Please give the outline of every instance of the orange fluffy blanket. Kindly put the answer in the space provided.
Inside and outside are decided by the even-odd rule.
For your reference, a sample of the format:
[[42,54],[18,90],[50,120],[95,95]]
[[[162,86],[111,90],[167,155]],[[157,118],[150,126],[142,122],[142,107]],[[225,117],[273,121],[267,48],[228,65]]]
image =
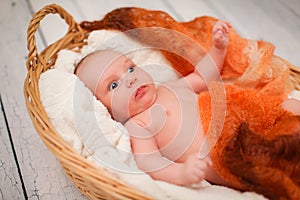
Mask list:
[[[283,59],[273,55],[274,46],[267,42],[242,38],[232,29],[229,35],[229,44],[224,66],[221,73],[223,80],[230,80],[231,84],[212,83],[209,87],[209,92],[204,92],[199,95],[199,106],[204,130],[208,137],[213,161],[218,174],[235,188],[243,191],[248,190],[260,193],[271,199],[300,199],[300,117],[294,116],[282,109],[280,105],[287,95],[293,88],[290,78],[289,69],[293,66]],[[104,29],[112,29],[127,32],[129,36],[152,47],[159,48],[171,64],[173,68],[183,75],[190,73],[212,44],[212,28],[217,19],[205,16],[197,18],[189,22],[177,22],[165,12],[159,11],[152,11],[139,8],[121,8],[108,13],[102,20],[91,22],[82,22],[81,26],[85,29],[91,30]]]

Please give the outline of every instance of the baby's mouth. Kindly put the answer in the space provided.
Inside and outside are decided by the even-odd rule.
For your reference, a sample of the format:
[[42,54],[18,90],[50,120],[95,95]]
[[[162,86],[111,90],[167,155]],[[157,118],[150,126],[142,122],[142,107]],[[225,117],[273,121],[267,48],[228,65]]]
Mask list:
[[135,93],[135,98],[138,99],[143,97],[146,91],[146,86],[141,86],[138,88],[137,89]]

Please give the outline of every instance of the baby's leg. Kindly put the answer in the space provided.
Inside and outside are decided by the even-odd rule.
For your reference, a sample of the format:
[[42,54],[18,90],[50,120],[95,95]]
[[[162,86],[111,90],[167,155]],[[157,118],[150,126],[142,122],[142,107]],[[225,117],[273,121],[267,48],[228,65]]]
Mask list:
[[286,99],[282,104],[283,108],[292,113],[295,115],[299,115],[300,117],[300,101],[296,99],[292,99],[292,98],[290,99]]

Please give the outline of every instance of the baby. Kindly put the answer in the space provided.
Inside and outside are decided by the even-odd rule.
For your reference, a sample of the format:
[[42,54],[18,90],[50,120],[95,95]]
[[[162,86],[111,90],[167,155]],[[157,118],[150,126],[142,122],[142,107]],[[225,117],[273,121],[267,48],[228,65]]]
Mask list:
[[[150,75],[137,66],[128,58],[114,51],[98,51],[89,55],[81,61],[76,70],[76,74],[93,93],[108,109],[115,120],[122,122],[127,129],[130,135],[132,150],[139,168],[151,175],[152,178],[179,185],[187,185],[198,183],[204,179],[216,184],[223,185],[228,185],[216,172],[212,162],[205,146],[205,138],[199,115],[197,94],[207,89],[208,83],[219,79],[224,60],[226,53],[228,42],[228,34],[232,25],[228,22],[220,19],[213,27],[213,45],[209,51],[198,64],[193,72],[177,80],[161,84],[155,84]],[[295,114],[300,115],[300,103],[295,100],[287,100],[282,103],[284,108]]]

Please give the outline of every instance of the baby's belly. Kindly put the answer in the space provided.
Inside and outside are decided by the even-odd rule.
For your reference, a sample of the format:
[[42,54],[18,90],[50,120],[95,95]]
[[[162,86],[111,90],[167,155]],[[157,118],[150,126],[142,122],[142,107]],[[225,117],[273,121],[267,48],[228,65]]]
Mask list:
[[158,143],[161,154],[165,157],[171,160],[179,162],[184,162],[190,154],[200,153],[202,144],[203,144],[204,139],[203,138],[203,133],[200,127],[194,129],[190,128],[193,126],[191,126],[186,132],[182,130],[172,137],[172,136],[168,134],[164,134],[163,136],[157,138]]
[[[202,128],[200,122],[198,126],[193,132],[190,127],[177,134],[175,138],[162,137],[157,141],[159,141],[160,151],[164,157],[174,161],[183,163],[191,155],[195,154],[199,154],[199,159],[203,158],[205,157],[200,157],[200,154],[206,157],[210,157],[209,151],[202,146],[205,140]],[[219,176],[215,170],[213,165],[210,165],[205,172],[205,179],[210,182],[219,185],[228,186],[228,184]],[[170,124],[170,129],[165,128],[165,131],[172,131],[176,124]],[[185,134],[187,133],[193,133],[191,134]],[[168,134],[163,134],[166,135]]]
[[161,153],[167,158],[174,161],[183,161],[191,154],[200,152],[203,139],[203,132],[198,109],[198,96],[191,90],[184,88],[171,88],[159,87],[159,94],[155,105],[151,109],[149,113],[151,117],[148,123],[152,133],[154,134]]
[[199,153],[204,140],[204,136],[201,123],[200,124],[198,108],[196,104],[193,106],[189,104],[185,110],[175,109],[174,108],[168,113],[163,127],[156,136],[156,140],[158,143],[160,151],[162,155],[169,159],[174,161],[181,162],[185,161],[188,156],[195,153]]

